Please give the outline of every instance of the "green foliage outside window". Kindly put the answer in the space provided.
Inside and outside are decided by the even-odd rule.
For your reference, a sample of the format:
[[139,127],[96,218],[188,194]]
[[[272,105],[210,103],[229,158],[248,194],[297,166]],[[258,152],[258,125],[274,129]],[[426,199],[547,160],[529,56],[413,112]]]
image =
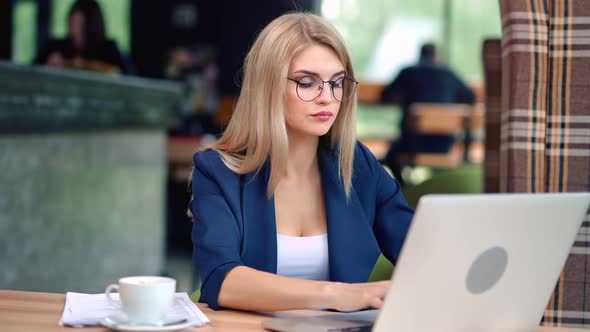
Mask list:
[[[463,78],[472,81],[481,81],[483,73],[481,61],[481,51],[483,40],[487,38],[501,38],[501,20],[499,10],[499,1],[481,0],[414,0],[410,1],[400,0],[323,0],[322,9],[322,14],[337,27],[345,39],[351,51],[358,78],[367,79],[370,63],[388,26],[397,22],[403,22],[413,19],[431,24],[435,29],[430,40],[437,44],[441,55],[447,55],[444,61]],[[401,50],[409,45],[395,45],[394,49]],[[447,26],[449,34],[444,34]],[[444,8],[451,8],[448,12]]]
[[453,0],[453,6],[451,24],[451,45],[449,51],[449,63],[451,67],[459,73],[462,77],[471,81],[478,80],[483,80],[482,47],[484,39],[491,38],[501,38],[501,21],[499,5],[499,1],[481,0]]
[[37,11],[37,7],[34,1],[30,0],[21,0],[15,2],[13,15],[13,45],[12,43],[13,53],[12,58],[15,63],[22,64],[28,64],[32,62],[34,58],[36,50],[35,42],[36,38],[36,25],[31,22],[36,22]]

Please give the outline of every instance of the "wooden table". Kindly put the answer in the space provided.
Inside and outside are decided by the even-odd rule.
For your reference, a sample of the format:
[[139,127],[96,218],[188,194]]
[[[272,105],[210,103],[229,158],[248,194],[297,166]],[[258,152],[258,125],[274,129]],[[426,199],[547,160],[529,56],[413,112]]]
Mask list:
[[[65,294],[44,293],[0,290],[0,331],[5,332],[70,331],[92,332],[103,331],[109,330],[102,327],[95,327],[78,329],[58,326],[58,322],[61,316],[65,300]],[[209,325],[198,328],[191,328],[183,331],[208,332],[213,331],[217,332],[232,331],[264,331],[261,326],[261,321],[270,317],[265,315],[252,313],[233,311],[214,311],[201,304],[197,304],[211,321]],[[586,332],[588,330],[559,328],[539,327],[535,332]],[[281,314],[284,315],[308,315],[316,313],[309,310],[299,310]]]

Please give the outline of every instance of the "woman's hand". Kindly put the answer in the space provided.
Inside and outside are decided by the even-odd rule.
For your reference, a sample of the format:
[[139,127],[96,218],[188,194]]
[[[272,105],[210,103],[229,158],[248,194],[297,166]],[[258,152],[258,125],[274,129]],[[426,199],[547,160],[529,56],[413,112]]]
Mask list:
[[328,304],[327,308],[346,312],[359,310],[371,307],[377,309],[382,307],[384,298],[390,285],[390,281],[378,281],[380,282],[360,283],[341,283],[333,282],[328,285]]

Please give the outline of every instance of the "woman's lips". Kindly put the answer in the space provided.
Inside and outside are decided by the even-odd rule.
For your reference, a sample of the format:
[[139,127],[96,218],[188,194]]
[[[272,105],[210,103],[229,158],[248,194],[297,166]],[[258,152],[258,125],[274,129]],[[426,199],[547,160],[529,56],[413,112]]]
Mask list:
[[315,119],[322,121],[326,121],[330,119],[333,115],[333,113],[332,112],[322,111],[323,112],[319,112],[312,115]]

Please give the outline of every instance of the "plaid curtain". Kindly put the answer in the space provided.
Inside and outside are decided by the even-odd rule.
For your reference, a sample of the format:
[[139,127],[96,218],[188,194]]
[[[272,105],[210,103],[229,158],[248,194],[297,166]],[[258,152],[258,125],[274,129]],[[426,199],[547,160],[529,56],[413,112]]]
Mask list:
[[501,94],[501,75],[502,71],[501,64],[501,40],[497,39],[484,40],[483,47],[483,55],[485,86],[485,137],[484,184],[484,191],[487,193],[495,193],[499,192],[499,166],[500,144],[500,124],[501,106],[500,102]]
[[[557,192],[590,191],[590,0],[501,0],[503,38],[502,43],[502,90],[500,156],[500,192]],[[590,220],[587,215],[545,313],[544,324],[554,326],[590,327]]]

